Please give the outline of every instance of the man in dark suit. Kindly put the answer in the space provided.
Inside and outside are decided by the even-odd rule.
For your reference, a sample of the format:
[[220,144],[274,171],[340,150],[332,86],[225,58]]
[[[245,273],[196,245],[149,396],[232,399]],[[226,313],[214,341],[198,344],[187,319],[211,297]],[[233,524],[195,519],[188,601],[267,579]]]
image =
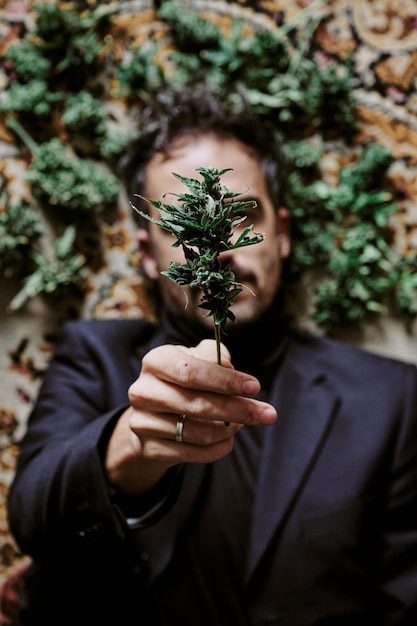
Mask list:
[[[28,425],[9,498],[9,522],[21,549],[32,557],[16,623],[60,626],[88,624],[218,626],[345,626],[350,625],[413,626],[417,624],[417,384],[416,367],[367,353],[331,340],[289,329],[283,313],[282,267],[290,251],[289,216],[280,203],[280,182],[285,174],[283,157],[270,132],[254,125],[246,113],[225,116],[220,105],[209,98],[185,95],[158,124],[150,116],[148,144],[144,132],[140,144],[124,164],[133,191],[157,201],[165,192],[184,193],[183,185],[171,172],[194,178],[198,167],[234,168],[223,176],[228,188],[258,202],[255,212],[247,216],[265,237],[262,243],[222,253],[222,259],[257,296],[243,289],[232,308],[237,323],[227,325],[222,348],[222,366],[217,364],[211,321],[200,308],[200,292],[187,288],[188,305],[180,288],[160,274],[172,260],[181,260],[181,248],[172,248],[173,238],[154,223],[138,229],[145,274],[157,285],[160,298],[158,325],[143,320],[83,321],[65,324]],[[147,207],[152,217],[158,217],[155,207]]]

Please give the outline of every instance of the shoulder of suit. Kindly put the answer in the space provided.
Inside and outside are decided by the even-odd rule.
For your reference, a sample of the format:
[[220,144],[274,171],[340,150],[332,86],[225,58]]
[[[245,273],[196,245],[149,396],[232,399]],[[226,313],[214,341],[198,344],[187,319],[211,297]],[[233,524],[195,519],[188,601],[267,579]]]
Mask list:
[[123,343],[127,341],[131,341],[135,343],[147,340],[155,331],[155,325],[145,318],[131,319],[118,318],[116,319],[81,319],[64,323],[61,329],[62,334],[68,334],[72,336],[89,341],[119,341]]
[[383,371],[395,370],[402,372],[408,369],[416,369],[416,365],[387,355],[378,354],[358,346],[341,341],[341,340],[315,334],[308,331],[296,330],[291,332],[292,341],[298,350],[309,352],[319,360],[327,365],[334,364],[341,368],[358,366],[360,369],[364,368],[379,369]]

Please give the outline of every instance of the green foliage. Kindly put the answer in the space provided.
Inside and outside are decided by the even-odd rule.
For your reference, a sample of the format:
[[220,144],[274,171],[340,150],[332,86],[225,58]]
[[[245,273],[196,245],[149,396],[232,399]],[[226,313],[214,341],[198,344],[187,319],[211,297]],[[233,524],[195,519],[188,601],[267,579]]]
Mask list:
[[[359,124],[356,115],[352,94],[351,68],[349,61],[343,69],[335,63],[330,63],[319,71],[315,73],[315,79],[318,83],[319,89],[321,93],[318,94],[319,105],[317,109],[317,122],[315,125],[323,129],[324,136],[330,134],[336,136],[351,133],[356,133],[359,129]],[[332,128],[327,129],[327,120],[332,119]]]
[[98,57],[105,45],[101,34],[97,29],[107,23],[110,16],[119,10],[117,6],[113,7],[99,3],[91,9],[82,11],[73,8],[71,3],[42,3],[35,4],[36,18],[36,35],[43,41],[42,46],[45,56],[52,60],[57,71],[61,72],[70,68],[91,68],[97,65]]
[[213,23],[207,21],[185,7],[178,6],[178,3],[171,1],[167,2],[162,2],[159,12],[159,17],[169,25],[171,35],[180,50],[184,50],[188,53],[194,53],[199,49],[215,47],[219,44],[222,38],[220,29]]
[[6,196],[3,209],[0,213],[0,270],[6,278],[21,278],[27,273],[28,267],[28,259],[34,243],[38,240],[43,231],[38,212],[33,208],[21,202],[11,204]]
[[138,136],[138,134],[131,130],[122,128],[115,126],[108,126],[104,135],[100,137],[98,137],[96,141],[99,152],[103,159],[110,162],[115,162],[122,154],[126,148],[127,144]]
[[16,75],[16,77],[21,83],[25,83],[36,78],[36,79],[45,80],[49,78],[52,72],[52,64],[50,60],[44,56],[43,51],[38,45],[25,39],[20,41],[13,43],[6,52],[5,58],[13,63],[13,71]]
[[357,191],[361,191],[378,188],[381,178],[390,164],[392,159],[392,155],[391,150],[378,144],[367,144],[364,149],[359,159],[353,164],[342,169],[340,173],[340,181],[351,189],[353,194]]
[[89,92],[84,90],[77,93],[69,97],[62,115],[62,120],[70,132],[77,133],[84,133],[92,135],[104,135],[106,128],[106,115],[102,103]]
[[30,114],[37,117],[45,117],[51,114],[54,104],[62,98],[61,94],[49,90],[48,84],[45,80],[35,78],[22,85],[17,82],[13,82],[5,93],[3,98],[0,102],[0,110]]
[[[316,0],[294,18],[273,29],[256,27],[250,36],[240,21],[232,18],[230,32],[225,33],[217,24],[174,0],[159,1],[158,17],[167,27],[167,37],[151,37],[138,47],[132,49],[129,38],[120,58],[112,55],[122,42],[115,44],[111,17],[123,9],[123,3],[94,1],[79,3],[65,1],[35,3],[33,30],[5,52],[8,81],[0,96],[0,110],[6,118],[8,127],[31,153],[27,177],[41,209],[45,207],[58,223],[72,222],[78,230],[88,217],[102,218],[115,201],[119,187],[115,176],[91,156],[106,161],[110,169],[132,136],[112,118],[111,109],[104,106],[106,98],[117,98],[129,116],[130,110],[140,111],[165,87],[192,89],[204,82],[233,110],[239,97],[247,98],[260,120],[272,121],[283,143],[288,147],[294,169],[288,180],[284,197],[292,216],[294,242],[289,275],[294,279],[307,270],[319,269],[323,279],[314,294],[314,318],[327,331],[338,325],[359,324],[385,311],[389,304],[410,318],[417,315],[415,254],[404,258],[394,249],[390,218],[397,208],[385,176],[393,159],[390,152],[377,144],[356,145],[357,161],[341,169],[336,186],[324,181],[320,169],[322,154],[316,138],[336,139],[352,149],[359,127],[354,98],[354,68],[349,60],[317,65],[314,55],[314,35],[321,18],[316,15],[321,0]],[[32,197],[20,207],[10,208],[1,216],[0,231],[1,271],[7,275],[28,274],[38,267],[29,249],[37,237],[35,224],[30,235]],[[160,54],[169,37],[175,49],[169,53]],[[58,277],[65,278],[63,270],[47,287],[59,289]],[[220,320],[216,309],[208,307],[209,314]],[[194,264],[193,253],[188,253],[187,263]],[[71,254],[60,262],[71,264]]]
[[[355,163],[340,170],[338,185],[334,186],[320,180],[305,184],[300,170],[290,176],[286,199],[287,203],[295,217],[296,240],[291,271],[296,275],[308,268],[323,267],[328,275],[315,291],[315,306],[314,319],[319,325],[329,329],[347,324],[356,324],[371,316],[385,312],[391,298],[395,296],[397,256],[389,245],[392,234],[389,224],[390,217],[398,208],[389,192],[378,188],[391,158],[390,152],[382,146],[369,144]],[[294,159],[299,153],[299,147],[297,143]]]
[[[221,176],[230,169],[196,168],[202,177],[202,181],[174,174],[188,189],[190,193],[174,194],[178,199],[178,204],[167,204],[163,200],[155,201],[142,198],[159,210],[160,219],[155,219],[137,208],[133,207],[141,216],[171,233],[176,239],[172,247],[181,246],[185,257],[185,264],[173,262],[163,274],[176,283],[200,288],[203,294],[200,307],[208,311],[208,316],[213,316],[216,338],[219,343],[219,331],[224,328],[227,320],[235,321],[235,317],[230,308],[238,295],[242,290],[242,285],[235,280],[235,276],[228,264],[222,264],[218,258],[222,252],[257,243],[263,240],[263,235],[254,233],[252,224],[240,229],[236,242],[232,242],[233,235],[246,219],[246,213],[256,207],[256,202],[234,200],[240,195],[230,191],[220,183]],[[220,349],[218,343],[218,359]]]
[[96,215],[102,213],[108,205],[114,202],[119,190],[118,180],[93,161],[78,158],[66,144],[57,139],[52,139],[40,146],[35,154],[34,159],[27,174],[27,180],[31,185],[34,196],[43,203],[66,219],[70,218],[74,221],[83,220],[88,215]]
[[119,95],[141,100],[145,102],[159,89],[166,83],[164,73],[161,67],[155,63],[154,58],[158,49],[156,45],[149,45],[134,49],[128,59],[125,59],[118,68],[117,76],[120,84]]
[[357,225],[339,234],[343,239],[339,247],[333,246],[330,255],[329,269],[330,279],[316,288],[316,305],[315,319],[321,325],[328,328],[337,327],[349,322],[354,324],[359,323],[363,320],[365,314],[371,315],[383,313],[386,308],[387,295],[392,287],[391,282],[391,273],[393,269],[393,256],[391,250],[382,237],[378,236],[370,225],[360,221]]
[[307,142],[298,140],[289,140],[287,143],[287,150],[291,158],[293,166],[296,170],[304,170],[316,167],[319,163],[322,155],[320,150]]
[[14,311],[22,307],[27,300],[41,294],[52,296],[57,298],[76,293],[82,293],[87,275],[87,271],[85,258],[79,254],[74,254],[73,249],[76,232],[74,226],[68,226],[61,237],[56,239],[53,258],[48,258],[36,252],[31,255],[36,268],[32,274],[26,278],[22,288],[9,304],[10,311]]
[[231,36],[224,36],[218,26],[177,5],[173,0],[163,2],[159,12],[160,17],[167,21],[178,50],[173,54],[176,70],[174,79],[177,83],[194,84],[198,80],[204,81],[227,100],[232,99],[233,89],[245,95],[259,116],[270,116],[280,128],[285,124],[285,135],[298,136],[318,129],[326,129],[326,133],[336,125],[339,133],[345,130],[357,131],[357,122],[352,103],[352,86],[349,66],[338,66],[331,64],[321,70],[309,57],[307,48],[317,23],[314,19],[309,23],[296,47],[286,33],[297,24],[287,24],[285,28],[268,31],[256,30],[252,36],[242,36],[243,25],[236,20],[232,22]]
[[410,255],[399,259],[392,273],[392,283],[394,284],[395,296],[395,301],[397,304],[398,311],[407,314],[410,318],[414,318],[417,314],[417,259],[416,255]]
[[[87,91],[81,91],[69,97],[62,114],[62,120],[75,142],[78,138],[82,139],[87,135],[91,146],[96,148],[100,156],[107,161],[118,159],[132,138],[132,132],[111,123],[102,102]],[[105,202],[112,201],[113,195],[112,192]],[[110,178],[113,182],[113,177],[110,177],[108,182],[110,186]]]
[[51,87],[50,83],[53,76],[53,67],[51,61],[45,56],[42,47],[26,39],[13,43],[6,52],[5,59],[12,63],[11,78],[8,87],[4,91],[0,100],[0,110],[17,112],[29,114],[39,117],[45,117],[51,114],[54,104],[62,98],[62,94]]

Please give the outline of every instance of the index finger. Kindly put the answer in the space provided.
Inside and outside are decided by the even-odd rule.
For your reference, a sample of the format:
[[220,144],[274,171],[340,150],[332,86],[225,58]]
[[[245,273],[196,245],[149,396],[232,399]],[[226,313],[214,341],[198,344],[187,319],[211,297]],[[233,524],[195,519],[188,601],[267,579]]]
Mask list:
[[142,362],[144,372],[149,369],[160,379],[193,390],[213,391],[220,394],[251,396],[256,395],[260,390],[260,384],[258,380],[249,374],[227,367],[222,366],[207,360],[195,356],[181,346],[165,345],[154,349],[147,353]]

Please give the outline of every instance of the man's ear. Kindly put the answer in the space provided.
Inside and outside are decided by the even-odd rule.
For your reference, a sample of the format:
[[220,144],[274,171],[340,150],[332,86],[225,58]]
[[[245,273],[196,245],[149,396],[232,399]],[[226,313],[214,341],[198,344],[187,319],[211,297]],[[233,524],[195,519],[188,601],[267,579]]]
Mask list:
[[285,207],[280,207],[277,212],[277,227],[278,231],[277,234],[280,250],[280,255],[283,260],[288,257],[290,253],[291,248],[290,225],[290,215],[288,209]]
[[152,280],[156,280],[160,274],[153,252],[153,247],[150,235],[148,230],[144,228],[139,228],[136,233],[137,240],[142,256],[142,267],[147,277]]

